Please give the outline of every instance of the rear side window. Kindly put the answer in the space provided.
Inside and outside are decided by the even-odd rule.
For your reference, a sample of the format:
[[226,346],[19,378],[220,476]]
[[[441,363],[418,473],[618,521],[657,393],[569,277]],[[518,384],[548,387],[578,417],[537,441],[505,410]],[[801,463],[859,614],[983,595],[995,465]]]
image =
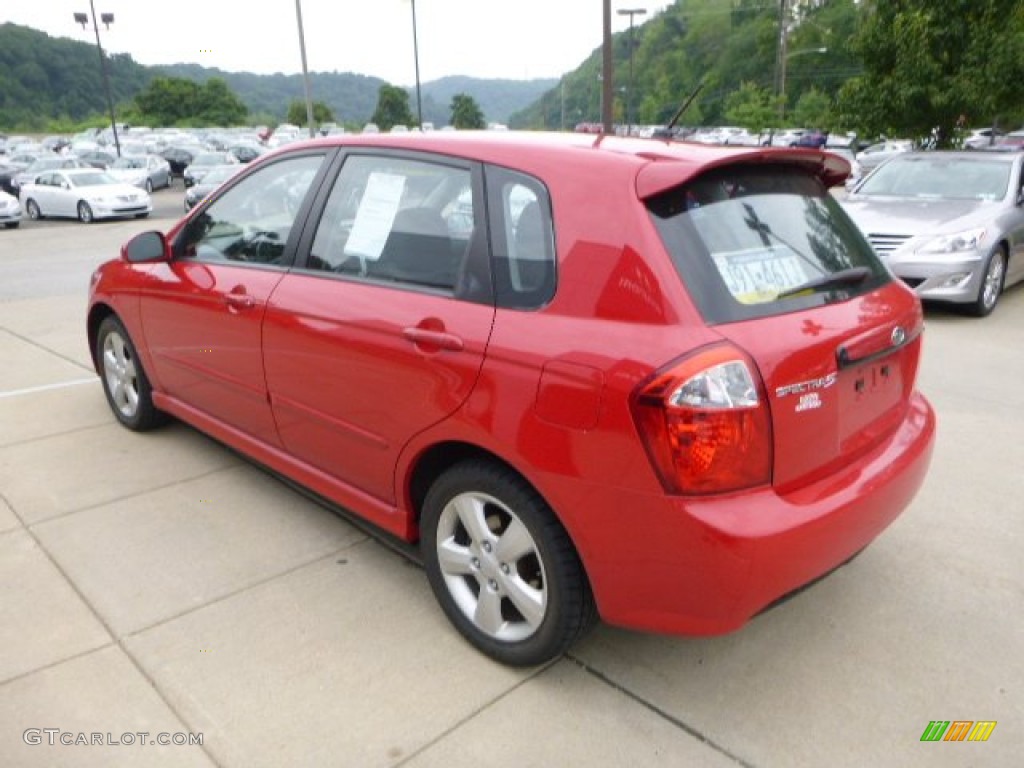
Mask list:
[[548,303],[554,295],[556,272],[554,237],[549,196],[546,189],[538,180],[524,174],[490,166],[486,171],[496,298],[497,306],[520,309],[536,309]]
[[411,287],[453,291],[473,233],[474,219],[471,173],[468,168],[400,157],[359,155],[348,158],[332,190],[314,238],[305,268]]
[[858,229],[820,182],[814,176],[794,168],[766,166],[753,168],[739,166],[715,170],[647,202],[650,214],[679,272],[705,319],[713,324],[778,314],[846,299],[871,291],[891,279]]

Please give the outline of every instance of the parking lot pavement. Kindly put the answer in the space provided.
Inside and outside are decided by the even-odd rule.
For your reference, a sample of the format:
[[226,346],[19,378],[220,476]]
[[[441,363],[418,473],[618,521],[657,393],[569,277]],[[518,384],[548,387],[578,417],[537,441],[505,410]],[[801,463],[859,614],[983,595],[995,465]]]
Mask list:
[[[1024,575],[1019,562],[1024,529],[1018,483],[1024,460],[1024,356],[1019,353],[1024,291],[1016,288],[985,321],[929,308],[921,384],[940,416],[932,473],[911,508],[854,562],[728,637],[692,639],[654,636],[601,626],[562,659],[542,669],[512,670],[490,662],[461,641],[435,605],[421,569],[183,424],[140,436],[116,426],[89,361],[82,331],[85,282],[52,276],[55,269],[84,276],[130,232],[161,222],[31,227],[0,236],[0,461],[0,766],[351,766],[550,765],[823,766],[1018,766],[1024,716]],[[988,742],[923,743],[922,733],[932,721],[996,721]],[[149,743],[200,738],[203,745]]]

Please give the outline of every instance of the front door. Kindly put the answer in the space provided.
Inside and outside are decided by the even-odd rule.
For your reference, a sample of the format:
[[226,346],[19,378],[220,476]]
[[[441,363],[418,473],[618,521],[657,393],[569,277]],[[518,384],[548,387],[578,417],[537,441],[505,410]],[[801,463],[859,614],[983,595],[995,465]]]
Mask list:
[[245,177],[192,217],[174,243],[175,258],[169,263],[155,266],[139,299],[144,331],[153,359],[153,375],[163,392],[265,442],[279,443],[268,401],[261,348],[263,320],[269,297],[288,269],[297,239],[293,226],[312,182],[325,160],[321,152],[274,162]]

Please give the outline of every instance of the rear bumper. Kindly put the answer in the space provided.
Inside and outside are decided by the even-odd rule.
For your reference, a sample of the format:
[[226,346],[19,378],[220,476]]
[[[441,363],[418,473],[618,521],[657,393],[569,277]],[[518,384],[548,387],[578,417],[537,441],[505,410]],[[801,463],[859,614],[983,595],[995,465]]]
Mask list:
[[924,481],[935,437],[935,415],[925,398],[915,392],[905,419],[889,440],[834,475],[783,496],[770,488],[735,494],[730,497],[698,500],[633,494],[606,487],[592,493],[586,529],[577,539],[603,619],[611,624],[666,633],[700,635],[721,634],[738,628],[771,603],[839,566],[876,538],[909,504]]

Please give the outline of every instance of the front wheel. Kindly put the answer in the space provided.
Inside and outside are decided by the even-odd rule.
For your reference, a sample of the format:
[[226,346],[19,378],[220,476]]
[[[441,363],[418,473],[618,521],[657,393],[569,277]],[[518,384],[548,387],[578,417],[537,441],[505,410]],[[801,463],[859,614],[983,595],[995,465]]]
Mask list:
[[89,204],[84,201],[79,201],[77,208],[78,218],[83,223],[91,223],[94,218],[93,212]]
[[116,316],[110,315],[103,320],[97,333],[95,354],[104,391],[109,405],[115,416],[122,425],[134,431],[146,431],[158,426],[165,421],[166,416],[153,405],[152,390],[135,348],[125,329]]
[[42,214],[37,202],[33,199],[28,199],[25,204],[26,212],[30,219],[34,220],[38,220],[42,219]]
[[988,257],[982,282],[979,288],[978,298],[968,307],[972,315],[979,317],[988,316],[994,309],[1004,288],[1006,261],[1006,254],[1000,246]]
[[450,468],[434,482],[424,501],[421,519],[421,545],[426,573],[434,593],[446,615],[464,637],[479,650],[502,663],[518,666],[540,665],[562,654],[592,623],[596,613],[587,577],[573,544],[548,505],[526,481],[508,468],[484,461],[469,461]]

